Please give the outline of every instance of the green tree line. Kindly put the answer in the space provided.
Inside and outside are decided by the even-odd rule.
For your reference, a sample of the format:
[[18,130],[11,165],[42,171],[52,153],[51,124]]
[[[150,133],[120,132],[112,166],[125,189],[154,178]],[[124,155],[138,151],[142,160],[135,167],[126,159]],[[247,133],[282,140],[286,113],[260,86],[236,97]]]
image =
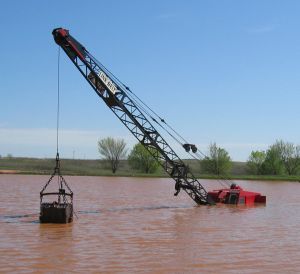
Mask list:
[[[278,140],[265,151],[252,151],[247,160],[247,165],[249,174],[254,175],[300,175],[300,146],[291,143]],[[131,168],[147,174],[156,172],[159,166],[159,165],[151,155],[150,151],[140,144],[136,144],[129,153],[126,147],[126,142],[122,139],[116,139],[110,137],[99,140],[98,145],[99,153],[104,161],[105,159],[114,174],[118,169],[120,161],[127,159]],[[199,167],[202,173],[220,176],[230,175],[232,167],[232,160],[228,152],[224,148],[220,147],[215,143],[209,145],[207,155],[202,158],[199,162]]]
[[269,147],[266,151],[252,151],[247,162],[248,167],[251,173],[258,175],[298,175],[300,171],[300,145],[297,146],[289,142],[285,142],[281,140],[277,140],[274,144]]

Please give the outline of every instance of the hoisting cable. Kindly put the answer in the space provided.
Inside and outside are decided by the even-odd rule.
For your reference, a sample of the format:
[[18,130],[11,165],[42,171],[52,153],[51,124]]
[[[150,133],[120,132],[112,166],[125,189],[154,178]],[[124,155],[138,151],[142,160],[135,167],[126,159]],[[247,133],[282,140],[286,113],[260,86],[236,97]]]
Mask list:
[[[61,174],[60,170],[59,147],[59,129],[60,107],[60,47],[59,45],[57,56],[57,98],[56,121],[56,162],[54,170],[49,179],[40,192],[40,221],[43,223],[64,223],[71,222],[73,219],[74,210],[73,209],[73,193],[65,180]],[[58,191],[53,192],[53,188],[51,192],[45,192],[51,181],[57,177]],[[56,196],[56,198],[53,202],[49,202],[49,197],[47,202],[43,202],[44,196],[50,197],[48,195]]]
[[60,179],[60,169],[59,150],[59,117],[60,111],[59,113],[60,107],[60,46],[58,46],[58,50],[57,69],[57,102],[56,121],[56,153],[56,168],[58,173],[57,180],[58,186],[60,190],[62,187],[62,183]]
[[59,155],[59,122],[60,99],[60,45],[58,48],[58,63],[57,67],[58,71],[57,78],[57,117],[56,140],[57,151],[57,155]]
[[[58,184],[60,189],[64,188],[63,187],[63,182],[65,186],[66,186],[70,193],[72,193],[72,191],[67,183],[61,175],[60,172],[60,168],[59,149],[59,132],[60,104],[60,48],[62,47],[58,46],[58,53],[57,78],[57,116],[56,141],[57,150],[56,159],[56,166],[58,169]],[[73,212],[74,214],[77,219],[79,219],[75,209],[74,210],[74,205],[72,200]],[[64,198],[63,197],[65,203],[66,201],[64,196]]]

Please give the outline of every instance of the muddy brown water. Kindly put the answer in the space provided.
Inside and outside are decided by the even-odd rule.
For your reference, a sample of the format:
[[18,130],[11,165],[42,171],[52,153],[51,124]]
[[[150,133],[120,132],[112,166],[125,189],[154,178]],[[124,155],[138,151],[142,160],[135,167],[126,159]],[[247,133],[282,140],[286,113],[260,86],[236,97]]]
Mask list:
[[[53,224],[42,224],[38,223],[39,203],[39,192],[49,177],[45,176],[0,175],[0,273],[31,273],[153,273],[300,273],[300,184],[293,182],[260,182],[237,181],[241,186],[250,190],[262,192],[267,195],[267,205],[250,207],[222,205],[212,206],[198,206],[182,191],[177,198],[173,196],[174,186],[172,179],[93,177],[65,177],[75,194],[75,209],[77,213],[73,223],[61,225]],[[208,180],[200,180],[207,190],[221,187],[217,181]]]

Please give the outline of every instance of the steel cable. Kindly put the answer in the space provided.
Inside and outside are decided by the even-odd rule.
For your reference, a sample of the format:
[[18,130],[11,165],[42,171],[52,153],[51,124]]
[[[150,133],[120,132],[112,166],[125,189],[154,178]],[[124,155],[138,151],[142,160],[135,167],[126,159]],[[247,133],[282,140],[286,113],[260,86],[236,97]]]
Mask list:
[[[180,145],[183,146],[183,143],[177,138],[151,115],[149,111],[153,114],[174,133],[185,143],[190,143],[172,127],[158,114],[151,108],[138,96],[126,85],[119,79],[109,70],[98,60],[91,54],[88,51],[87,53],[99,66],[99,67],[103,69],[105,73],[109,75],[118,85],[129,92],[129,94],[128,94],[123,90],[132,101],[138,106],[140,111],[144,114],[145,114],[157,124],[172,138]],[[191,157],[200,162],[202,158],[210,158],[198,149],[194,156],[191,152],[187,152]],[[228,178],[219,176],[220,179],[223,180],[227,187],[228,184],[229,185],[228,181],[232,181]],[[223,181],[218,180],[219,181],[221,185],[225,185],[221,182]],[[128,95],[131,94],[132,96]]]
[[59,149],[59,123],[60,105],[60,46],[58,46],[58,56],[57,73],[57,112],[56,130],[56,137],[57,153],[58,155]]

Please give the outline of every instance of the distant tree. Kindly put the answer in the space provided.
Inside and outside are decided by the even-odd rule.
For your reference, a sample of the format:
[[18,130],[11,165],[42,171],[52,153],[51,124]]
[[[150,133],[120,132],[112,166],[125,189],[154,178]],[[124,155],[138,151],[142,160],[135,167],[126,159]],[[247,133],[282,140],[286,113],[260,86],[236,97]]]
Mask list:
[[203,172],[206,172],[212,174],[218,175],[227,174],[231,171],[232,165],[231,159],[228,153],[225,149],[218,147],[217,147],[216,143],[214,143],[209,146],[209,156],[205,157],[201,162],[201,167]]
[[281,141],[277,141],[275,145],[277,145],[278,146],[280,151],[281,159],[285,168],[286,173],[289,175],[296,175],[298,172],[300,168],[300,146],[295,146],[294,144],[280,140]]
[[294,144],[280,140],[277,140],[274,144],[270,146],[266,152],[258,151],[253,151],[250,156],[247,163],[248,166],[251,171],[256,174],[260,174],[283,175],[281,174],[296,175],[300,170],[300,146],[295,146]]
[[[128,157],[128,159],[130,166],[136,169],[140,170],[145,173],[154,173],[157,169],[159,166],[159,164],[154,158],[151,154],[142,144],[138,143],[133,148],[131,152]],[[147,148],[151,151],[155,152],[156,151],[152,148]]]
[[276,175],[280,175],[284,174],[285,170],[284,164],[282,158],[282,150],[281,143],[277,142],[276,143],[270,146],[266,153],[266,158],[263,165],[264,173],[267,174]]
[[10,158],[9,159],[13,158],[13,155],[10,153],[8,153],[6,157],[6,158]]
[[122,139],[116,139],[109,137],[108,137],[98,141],[98,149],[103,158],[109,162],[113,173],[117,171],[119,164],[120,160],[125,158],[126,156],[126,148],[125,150],[126,145],[125,141]]
[[252,151],[248,159],[247,164],[249,171],[250,169],[251,174],[259,175],[264,173],[264,164],[266,157],[266,153],[263,151]]

